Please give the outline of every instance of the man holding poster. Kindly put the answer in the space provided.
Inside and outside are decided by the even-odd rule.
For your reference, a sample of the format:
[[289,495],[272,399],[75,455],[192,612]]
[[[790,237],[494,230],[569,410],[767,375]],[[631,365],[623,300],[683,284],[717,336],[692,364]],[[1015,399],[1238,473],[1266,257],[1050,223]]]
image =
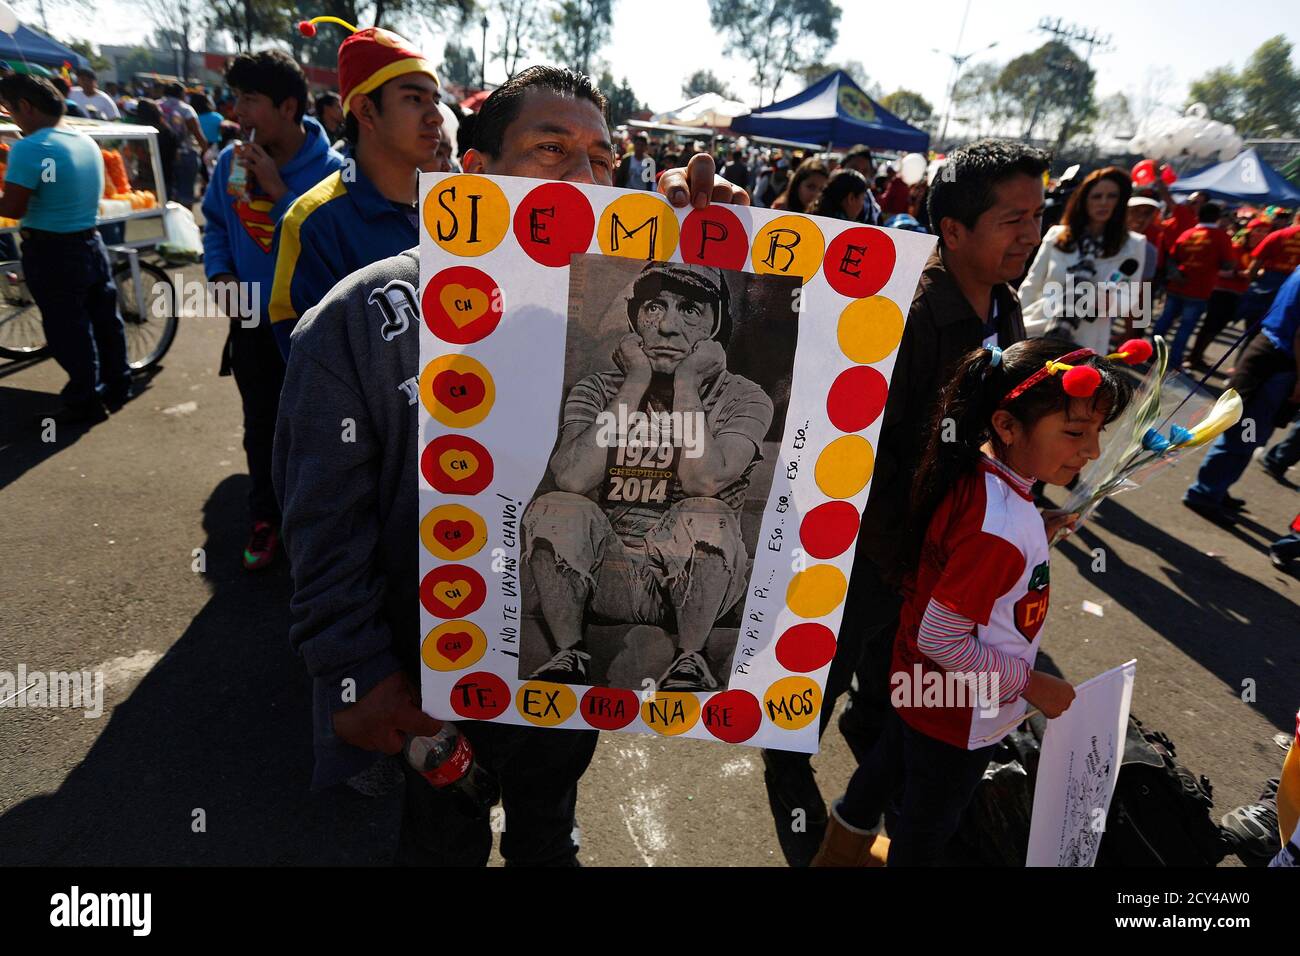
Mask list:
[[[283,536],[294,570],[291,641],[303,656],[313,677],[316,766],[312,785],[326,787],[366,769],[379,753],[397,754],[407,734],[434,734],[440,724],[422,711],[412,678],[418,673],[417,428],[419,349],[416,331],[393,328],[375,295],[396,280],[419,288],[419,255],[410,250],[353,273],[304,315],[294,330],[275,443],[274,477],[283,505]],[[494,91],[484,105],[464,164],[472,172],[610,185],[614,158],[604,114],[605,99],[587,77],[562,69],[535,66]],[[576,862],[575,824],[576,784],[590,761],[597,735],[591,732],[550,733],[531,728],[467,721],[460,725],[481,764],[499,777],[509,824],[500,848],[508,864],[564,865]],[[397,859],[411,863],[484,865],[493,846],[490,824],[460,812],[451,797],[409,771]],[[715,178],[711,157],[699,156],[688,170],[669,170],[659,187],[675,205],[748,200],[744,193]]]

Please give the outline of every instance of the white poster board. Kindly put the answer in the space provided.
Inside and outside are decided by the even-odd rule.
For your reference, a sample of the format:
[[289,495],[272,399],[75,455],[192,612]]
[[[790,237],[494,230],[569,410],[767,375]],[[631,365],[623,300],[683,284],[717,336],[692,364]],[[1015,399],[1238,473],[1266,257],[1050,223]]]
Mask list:
[[[659,194],[522,178],[427,174],[421,176],[420,303],[419,456],[422,701],[435,718],[491,720],[549,728],[618,730],[816,752],[823,683],[834,653],[861,510],[866,501],[889,380],[918,277],[936,240],[931,236],[762,209],[722,205],[674,210]],[[697,653],[711,672],[694,688],[682,657]]]
[[1135,659],[1076,686],[1076,697],[1064,714],[1048,722],[1037,773],[1026,866],[1091,867],[1095,861],[1123,757],[1136,664]]

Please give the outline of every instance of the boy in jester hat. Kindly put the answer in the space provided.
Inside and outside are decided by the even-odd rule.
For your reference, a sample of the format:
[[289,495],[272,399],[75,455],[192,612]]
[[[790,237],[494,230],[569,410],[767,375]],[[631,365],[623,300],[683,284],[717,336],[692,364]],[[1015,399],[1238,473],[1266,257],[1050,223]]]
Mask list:
[[[314,36],[317,22],[336,23],[351,31],[339,48],[338,58],[345,138],[350,152],[346,163],[297,199],[276,229],[275,276],[269,304],[271,327],[282,354],[289,355],[290,333],[300,317],[343,278],[365,266],[418,244],[417,200],[419,170],[433,168],[442,139],[439,82],[433,64],[402,37],[381,28],[357,29],[334,16],[321,16],[298,24],[303,35]],[[397,284],[380,299],[391,328],[419,313],[414,289]]]
[[[363,771],[382,753],[398,754],[405,736],[436,734],[441,724],[421,709],[418,687],[420,630],[417,490],[419,346],[415,320],[394,309],[389,292],[419,285],[418,247],[362,268],[342,281],[304,314],[294,330],[274,449],[276,486],[283,500],[285,541],[295,573],[290,640],[303,656],[314,683],[315,788],[330,786]],[[565,69],[538,66],[523,71],[492,93],[480,110],[464,160],[465,171],[611,186],[615,159],[605,115],[606,99],[588,77]],[[579,850],[574,840],[577,785],[596,747],[594,731],[554,730],[466,720],[456,723],[472,744],[477,761],[500,780],[508,824],[499,849],[509,865],[573,865]],[[452,798],[407,769],[398,862],[440,865],[485,865],[493,842],[490,823],[464,814]],[[716,176],[712,157],[700,153],[686,169],[668,170],[658,188],[674,206],[748,201],[748,195]],[[355,422],[354,441],[340,441],[339,421]]]

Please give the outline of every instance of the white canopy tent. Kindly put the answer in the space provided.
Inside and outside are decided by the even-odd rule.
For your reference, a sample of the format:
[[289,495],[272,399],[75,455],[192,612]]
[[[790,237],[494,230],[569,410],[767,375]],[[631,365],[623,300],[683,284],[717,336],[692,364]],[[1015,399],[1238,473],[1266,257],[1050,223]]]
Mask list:
[[653,116],[652,121],[656,123],[692,127],[728,127],[733,119],[750,111],[746,105],[737,101],[727,99],[716,93],[709,92],[699,95],[676,108]]

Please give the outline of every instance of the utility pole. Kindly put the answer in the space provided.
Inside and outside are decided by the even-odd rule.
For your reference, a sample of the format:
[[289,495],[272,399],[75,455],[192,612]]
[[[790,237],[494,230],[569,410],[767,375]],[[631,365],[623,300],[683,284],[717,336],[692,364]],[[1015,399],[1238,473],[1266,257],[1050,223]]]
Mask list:
[[951,54],[932,48],[932,52],[947,56],[953,64],[952,78],[948,86],[945,109],[938,141],[935,145],[936,149],[942,149],[946,136],[956,85],[966,62],[976,55],[998,46],[997,40],[978,50],[963,54],[957,52],[961,44],[972,0],[967,0],[956,43]]
[[[1081,43],[1086,49],[1083,59],[1083,69],[1078,70],[1074,78],[1074,103],[1081,103],[1087,90],[1087,79],[1091,56],[1095,52],[1103,53],[1113,50],[1111,34],[1101,35],[1097,30],[1078,26],[1073,24],[1063,24],[1062,18],[1042,17],[1036,28],[1071,49],[1074,43]],[[1060,154],[1071,131],[1070,117],[1068,113],[1063,121],[1057,144],[1056,153]]]

